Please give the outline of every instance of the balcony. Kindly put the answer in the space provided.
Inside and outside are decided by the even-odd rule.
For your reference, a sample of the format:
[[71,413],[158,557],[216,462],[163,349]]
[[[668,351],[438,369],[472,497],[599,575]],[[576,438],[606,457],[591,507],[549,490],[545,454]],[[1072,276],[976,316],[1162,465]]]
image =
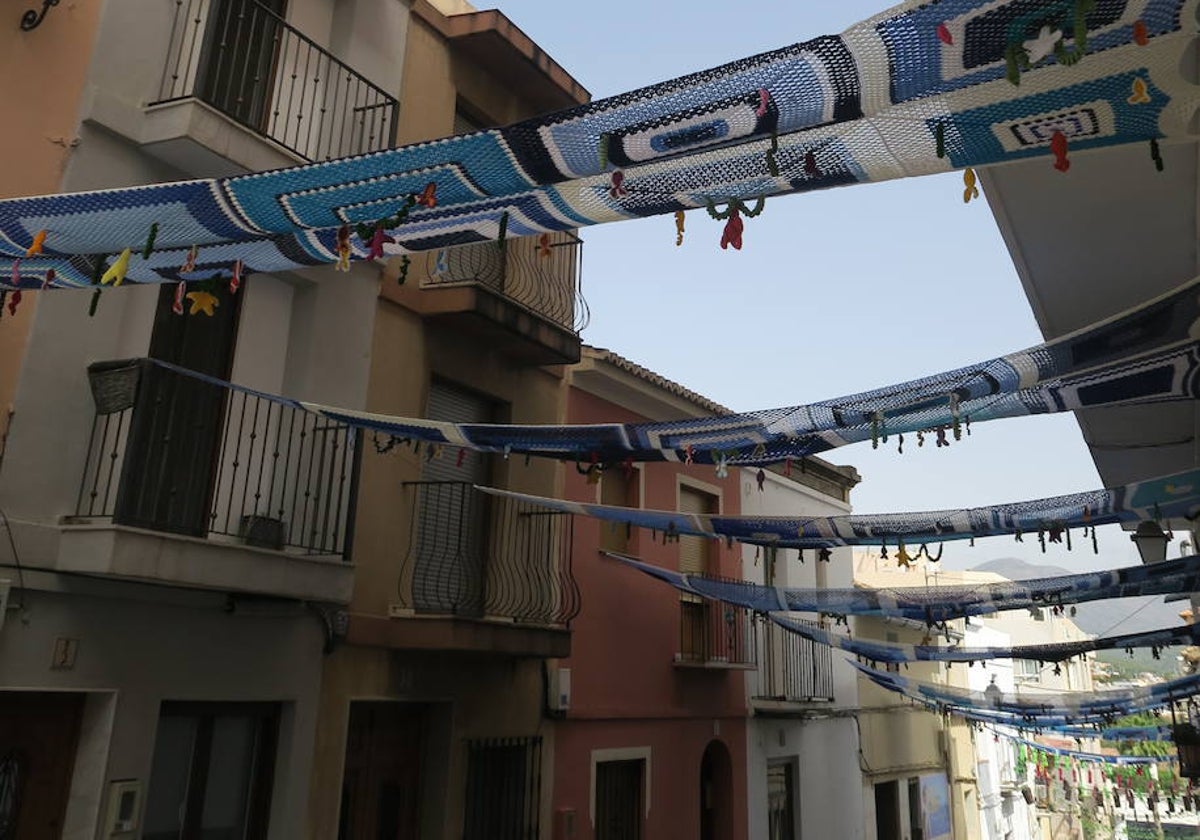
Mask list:
[[759,641],[759,666],[758,680],[752,695],[755,706],[761,710],[785,707],[790,704],[834,701],[832,649],[795,634],[768,621],[764,620]]
[[757,637],[757,624],[754,614],[744,608],[684,595],[680,602],[680,645],[674,661],[677,667],[752,670],[756,667]]
[[[398,603],[392,607],[387,638],[371,639],[372,643],[408,648],[488,652],[521,655],[564,657],[570,652],[569,622],[580,612],[580,594],[571,570],[573,516],[546,511],[519,501],[488,497],[462,482],[421,481],[405,483],[404,491],[411,513],[411,540],[401,565]],[[355,638],[353,621],[350,639]]]
[[503,248],[491,241],[467,243],[415,256],[412,275],[420,278],[416,288],[388,285],[388,295],[419,312],[428,320],[474,336],[519,363],[532,365],[573,364],[579,360],[581,342],[578,334],[588,322],[587,307],[579,289],[582,264],[582,241],[571,232],[561,232],[539,237],[524,237],[507,240]]
[[259,169],[288,162],[286,155],[271,159],[268,150],[251,148],[243,131],[232,127],[231,122],[302,161],[317,161],[389,148],[396,133],[398,101],[283,20],[272,7],[280,4],[253,0],[176,0],[166,62],[155,100],[149,104],[144,142],[151,153],[192,173],[221,169],[220,161],[231,160],[244,169]]
[[348,602],[353,581],[349,558],[351,517],[357,480],[358,433],[344,425],[157,364],[149,359],[94,363],[88,370],[96,410],[74,516],[66,518],[58,567],[202,588],[336,602]]

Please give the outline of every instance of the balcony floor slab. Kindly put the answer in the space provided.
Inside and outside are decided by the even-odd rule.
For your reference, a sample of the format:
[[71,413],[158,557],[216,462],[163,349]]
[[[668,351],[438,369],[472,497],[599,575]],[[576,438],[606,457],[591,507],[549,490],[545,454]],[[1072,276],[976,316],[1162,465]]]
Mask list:
[[341,604],[349,603],[353,588],[354,567],[337,556],[305,555],[255,548],[234,541],[222,542],[107,524],[64,524],[55,565],[56,570],[200,589]]
[[528,657],[567,658],[571,651],[571,631],[565,628],[517,624],[512,622],[452,617],[416,616],[409,618],[389,618],[354,613],[350,618],[346,639],[351,644],[395,649],[490,654]]

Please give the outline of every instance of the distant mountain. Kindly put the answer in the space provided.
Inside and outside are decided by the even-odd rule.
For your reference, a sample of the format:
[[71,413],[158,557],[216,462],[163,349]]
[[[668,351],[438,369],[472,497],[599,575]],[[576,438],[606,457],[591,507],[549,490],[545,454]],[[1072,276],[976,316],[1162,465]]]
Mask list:
[[[1180,623],[1179,612],[1189,606],[1186,601],[1165,603],[1162,596],[1143,597],[1090,602],[1077,605],[1077,613],[1073,620],[1084,632],[1095,635],[1110,635],[1125,634],[1176,626]],[[1011,580],[1023,580],[1072,574],[1069,570],[1054,566],[1034,564],[1018,558],[1006,557],[989,561],[974,568],[973,571],[996,573]]]

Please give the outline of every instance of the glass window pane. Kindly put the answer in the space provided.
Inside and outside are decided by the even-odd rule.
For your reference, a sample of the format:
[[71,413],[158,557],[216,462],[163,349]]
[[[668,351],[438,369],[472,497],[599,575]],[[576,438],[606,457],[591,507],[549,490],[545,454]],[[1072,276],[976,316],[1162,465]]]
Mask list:
[[183,826],[190,774],[198,722],[192,717],[165,716],[160,718],[156,739],[145,815],[143,836],[145,840],[171,840],[180,836]]
[[204,837],[239,838],[243,836],[259,721],[256,717],[227,715],[214,718],[213,723],[209,765],[201,825]]

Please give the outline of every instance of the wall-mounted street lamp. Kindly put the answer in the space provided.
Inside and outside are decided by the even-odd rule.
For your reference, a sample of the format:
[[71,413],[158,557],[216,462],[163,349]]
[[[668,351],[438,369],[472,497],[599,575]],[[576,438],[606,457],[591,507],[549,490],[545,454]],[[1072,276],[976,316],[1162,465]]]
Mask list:
[[42,7],[40,11],[33,9],[26,10],[20,21],[20,28],[24,31],[30,31],[37,28],[41,24],[50,8],[58,5],[60,0],[42,0]]
[[1174,536],[1164,532],[1159,523],[1153,520],[1144,520],[1138,526],[1131,538],[1136,545],[1142,560],[1146,564],[1161,562],[1166,559],[1167,546]]

